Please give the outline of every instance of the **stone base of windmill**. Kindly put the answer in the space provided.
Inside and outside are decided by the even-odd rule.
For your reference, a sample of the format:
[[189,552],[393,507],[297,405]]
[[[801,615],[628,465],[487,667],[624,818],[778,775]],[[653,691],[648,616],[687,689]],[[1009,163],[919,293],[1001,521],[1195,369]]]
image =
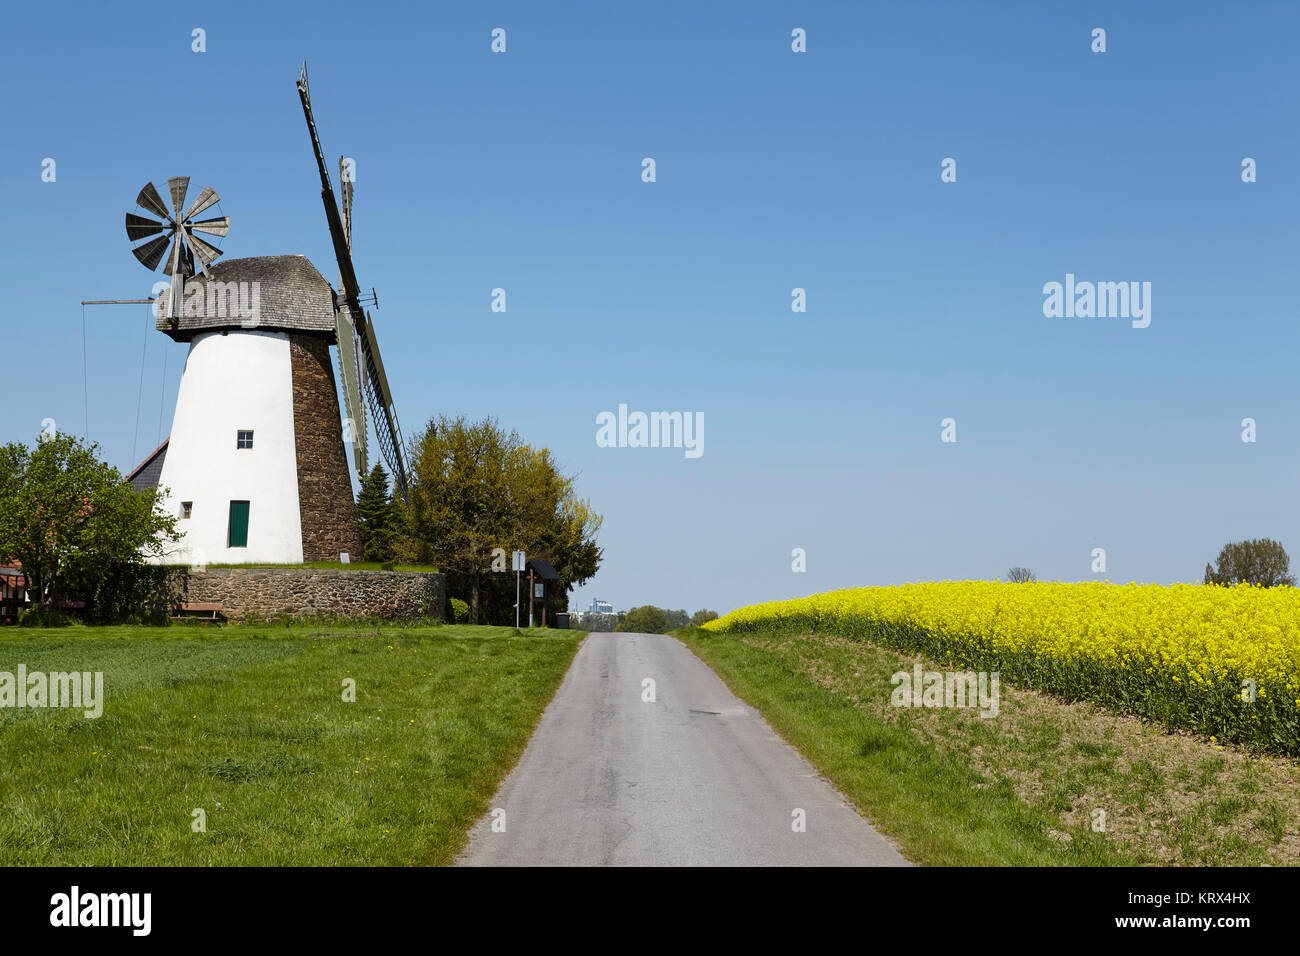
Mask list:
[[190,572],[185,601],[192,604],[221,604],[223,617],[232,622],[294,618],[302,620],[325,619],[442,620],[446,598],[445,576],[439,573],[344,570],[322,570],[268,567],[195,570]]

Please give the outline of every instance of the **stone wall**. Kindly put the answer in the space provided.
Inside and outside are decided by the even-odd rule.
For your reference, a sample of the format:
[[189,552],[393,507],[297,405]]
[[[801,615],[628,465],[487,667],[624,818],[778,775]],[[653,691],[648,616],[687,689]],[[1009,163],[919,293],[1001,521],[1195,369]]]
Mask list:
[[224,617],[235,622],[249,617],[268,618],[284,615],[303,618],[324,617],[357,617],[408,620],[428,617],[442,619],[445,602],[445,576],[439,573],[426,573],[349,570],[321,570],[267,567],[194,570],[190,573],[186,601],[193,603],[222,603]]
[[342,431],[340,411],[328,340],[317,335],[290,335],[295,440],[297,460],[298,487],[304,561],[337,561],[340,553],[347,552],[356,560],[362,560],[360,536]]

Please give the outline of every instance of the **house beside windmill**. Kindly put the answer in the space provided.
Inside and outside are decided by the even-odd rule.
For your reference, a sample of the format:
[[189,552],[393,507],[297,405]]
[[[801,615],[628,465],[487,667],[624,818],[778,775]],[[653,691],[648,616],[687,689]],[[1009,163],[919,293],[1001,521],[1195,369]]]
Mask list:
[[19,563],[0,564],[0,624],[16,624],[20,613],[29,606],[27,600],[26,581]]
[[[292,563],[339,560],[341,554],[359,555],[361,549],[330,347],[337,343],[334,289],[309,260],[298,254],[228,260],[210,265],[209,276],[192,276],[185,281],[185,305],[171,318],[170,289],[159,295],[157,329],[189,347],[169,439],[141,468],[161,458],[156,481],[168,490],[163,506],[177,517],[182,537],[169,563]],[[211,289],[241,300],[242,307],[212,307]]]

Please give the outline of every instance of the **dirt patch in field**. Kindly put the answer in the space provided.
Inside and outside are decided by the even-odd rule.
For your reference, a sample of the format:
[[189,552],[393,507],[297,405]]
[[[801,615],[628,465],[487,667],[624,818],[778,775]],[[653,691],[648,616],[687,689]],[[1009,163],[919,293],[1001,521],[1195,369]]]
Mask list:
[[1001,682],[997,717],[981,717],[979,709],[891,707],[892,675],[920,663],[926,671],[949,669],[946,665],[834,635],[746,636],[742,639],[796,665],[816,683],[970,766],[989,785],[1008,785],[1023,800],[1061,821],[1049,835],[1063,843],[1098,826],[1125,851],[1150,864],[1219,865],[1300,865],[1300,760],[1258,754],[1079,702],[1070,702]]

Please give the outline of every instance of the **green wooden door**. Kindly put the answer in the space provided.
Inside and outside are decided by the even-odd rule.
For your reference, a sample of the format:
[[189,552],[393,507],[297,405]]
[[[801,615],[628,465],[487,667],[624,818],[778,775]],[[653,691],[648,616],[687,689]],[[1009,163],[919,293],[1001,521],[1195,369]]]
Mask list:
[[250,501],[231,501],[230,506],[228,532],[228,548],[242,548],[247,547]]

